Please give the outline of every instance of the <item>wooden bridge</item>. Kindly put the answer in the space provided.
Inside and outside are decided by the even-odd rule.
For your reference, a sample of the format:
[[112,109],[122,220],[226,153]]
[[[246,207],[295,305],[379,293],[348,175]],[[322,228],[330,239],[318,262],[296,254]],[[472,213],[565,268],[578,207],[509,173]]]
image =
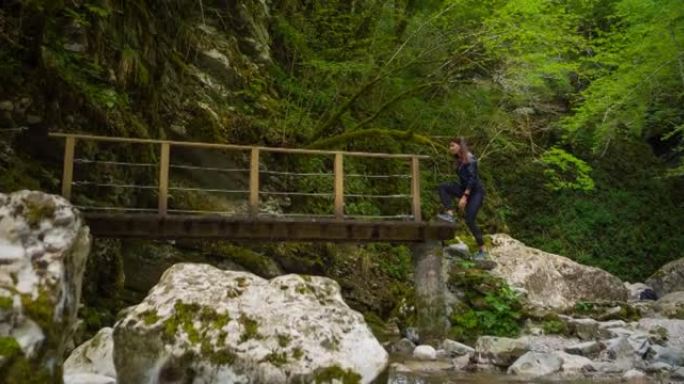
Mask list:
[[[421,219],[420,160],[428,157],[419,155],[315,150],[129,138],[53,133],[52,137],[64,140],[62,195],[82,210],[93,235],[103,237],[163,239],[180,239],[184,238],[207,239],[278,241],[344,241],[421,242],[454,238],[454,226],[446,223],[431,223]],[[244,195],[245,210],[216,211],[198,209],[194,207],[169,207],[171,193],[193,193],[203,199],[204,194]],[[265,196],[332,198],[330,214],[293,213],[264,213],[263,208]],[[248,186],[242,189],[211,188],[172,184],[171,170],[199,173],[243,173]],[[275,171],[262,168],[262,157],[267,154],[290,156],[301,155],[323,157],[322,168],[328,163],[332,169],[328,172]],[[247,165],[242,167],[210,166],[175,163],[171,160],[174,154],[188,149],[205,151],[237,152]],[[410,204],[409,212],[392,215],[365,215],[346,212],[346,200],[351,198],[406,199]],[[345,190],[345,181],[355,177],[408,180],[409,192],[377,195],[354,193]],[[99,166],[149,170],[153,171],[156,184],[148,185],[150,177],[144,177],[142,183],[127,184],[110,180],[107,172],[91,170],[85,174],[94,175],[98,180],[75,179],[75,166]],[[329,187],[330,191],[289,191],[267,190],[261,187],[261,178],[276,175],[302,179],[308,177],[332,179],[320,186]],[[103,189],[148,191],[154,193],[154,207],[108,206],[93,204],[98,201]],[[405,164],[409,171],[405,174],[374,174],[362,175],[345,172],[345,160],[354,158],[383,159]],[[131,156],[145,152],[144,145],[152,155],[145,161],[126,161],[119,158],[103,159],[97,157],[98,145],[123,145]],[[90,153],[91,158],[79,157]]]

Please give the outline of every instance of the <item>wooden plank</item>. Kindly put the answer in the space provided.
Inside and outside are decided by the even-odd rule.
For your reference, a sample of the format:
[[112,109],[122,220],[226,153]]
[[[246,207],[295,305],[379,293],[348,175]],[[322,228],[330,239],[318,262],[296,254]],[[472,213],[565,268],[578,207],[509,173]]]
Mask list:
[[[50,133],[49,136],[54,137],[73,137],[84,140],[97,141],[117,142],[139,144],[160,144],[165,142],[175,146],[197,147],[201,148],[214,149],[249,150],[255,147],[242,145],[196,142],[174,141],[169,141],[153,139],[145,139],[101,136],[81,134]],[[257,147],[260,151],[267,152],[319,155],[333,155],[339,151],[330,150],[319,150],[292,148],[262,147]],[[405,154],[373,153],[366,152],[343,152],[348,156],[381,158],[396,159],[408,159],[416,156],[420,158],[426,159],[430,157],[425,155]]]
[[63,197],[68,200],[71,198],[71,194],[73,177],[73,169],[75,148],[76,138],[73,136],[66,136],[65,145],[65,149],[63,163],[62,193]]
[[170,151],[170,142],[162,142],[161,145],[160,160],[159,183],[158,212],[161,215],[166,215],[168,207],[168,195],[169,173]]
[[344,219],[344,177],[343,156],[343,152],[336,152],[334,160],[334,214],[337,219]]
[[411,158],[411,185],[412,207],[412,213],[415,221],[422,221],[421,211],[420,180],[420,169],[419,158],[415,156]]
[[250,215],[254,217],[258,215],[259,209],[259,159],[260,151],[258,147],[253,147],[251,150],[250,168],[249,197],[249,209]]
[[217,215],[170,215],[162,216],[154,214],[114,214],[85,212],[85,218],[94,237],[154,239],[206,239],[240,241],[270,241],[381,242],[414,243],[429,240],[445,240],[453,238],[456,226],[445,223],[419,223],[411,221],[397,222],[382,221],[374,222],[351,220],[342,221],[331,219],[320,221],[297,219],[262,218],[258,220],[248,217],[228,217]]

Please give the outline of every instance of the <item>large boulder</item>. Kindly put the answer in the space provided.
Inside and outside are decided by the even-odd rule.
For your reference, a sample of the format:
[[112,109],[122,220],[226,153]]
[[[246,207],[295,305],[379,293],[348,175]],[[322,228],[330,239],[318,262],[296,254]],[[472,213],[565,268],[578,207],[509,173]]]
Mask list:
[[90,244],[89,230],[83,223],[79,213],[63,198],[38,192],[21,191],[7,195],[0,193],[0,378],[10,378],[15,382],[61,382],[61,367],[66,345],[73,335],[79,300],[83,273]]
[[653,288],[659,298],[669,293],[677,291],[684,291],[684,258],[680,258],[666,264],[648,278],[645,282],[645,284]]
[[573,307],[577,301],[583,300],[592,301],[608,300],[613,301],[625,301],[628,297],[628,292],[620,279],[601,269],[582,265],[564,257],[545,252],[529,247],[505,234],[498,234],[493,236],[493,247],[490,253],[497,266],[492,272],[503,278],[512,286],[525,289],[530,302],[543,307],[562,310]]
[[666,294],[659,299],[654,305],[654,309],[664,317],[671,318],[684,319],[684,291],[674,291]]
[[141,304],[130,308],[114,328],[114,359],[119,382],[128,383],[204,382],[259,383],[330,382],[334,380],[368,383],[383,371],[388,361],[388,355],[371,333],[360,314],[350,309],[341,298],[339,286],[332,279],[294,275],[280,276],[269,281],[247,272],[223,271],[208,265],[187,263],[171,266]]

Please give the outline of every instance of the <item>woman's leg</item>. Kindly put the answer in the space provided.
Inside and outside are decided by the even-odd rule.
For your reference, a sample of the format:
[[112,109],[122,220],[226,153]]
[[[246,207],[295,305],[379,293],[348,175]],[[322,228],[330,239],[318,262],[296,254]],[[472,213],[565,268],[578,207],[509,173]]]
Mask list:
[[453,202],[454,198],[461,197],[463,193],[462,189],[458,183],[452,182],[446,182],[438,185],[438,191],[442,205],[446,210],[451,211],[453,210]]
[[483,238],[482,233],[476,222],[476,216],[479,210],[482,205],[484,197],[484,193],[480,192],[476,192],[478,193],[471,194],[465,209],[465,220],[468,227],[470,231],[475,238],[478,246],[482,249],[484,242]]

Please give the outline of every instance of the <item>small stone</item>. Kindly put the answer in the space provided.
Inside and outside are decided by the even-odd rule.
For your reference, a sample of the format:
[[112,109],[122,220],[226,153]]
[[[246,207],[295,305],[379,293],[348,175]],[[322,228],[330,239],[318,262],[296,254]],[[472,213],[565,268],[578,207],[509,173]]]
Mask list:
[[623,379],[627,380],[631,380],[642,379],[646,377],[645,373],[639,370],[634,369],[630,369],[623,374]]
[[444,248],[445,254],[450,257],[455,258],[470,258],[470,252],[468,246],[464,243],[458,243],[454,244],[451,244]]
[[449,339],[445,339],[442,344],[442,349],[451,357],[460,356],[472,353],[475,351],[473,348],[468,346]]
[[551,354],[536,352],[528,352],[515,361],[508,369],[508,374],[523,375],[529,377],[537,377],[559,372],[562,366],[562,361],[558,356]]
[[679,367],[671,374],[671,378],[678,380],[684,380],[684,367]]
[[573,354],[584,356],[595,356],[600,352],[602,348],[601,344],[595,341],[590,341],[586,342],[572,345],[565,348],[564,351],[568,353]]
[[589,371],[594,370],[593,363],[591,360],[583,356],[575,355],[560,351],[556,351],[552,354],[561,359],[562,363],[561,367],[563,374],[568,375],[581,375],[585,372]]
[[649,364],[646,368],[646,372],[650,373],[654,373],[667,372],[671,371],[673,368],[671,365],[663,362],[656,362]]
[[502,367],[508,367],[521,356],[528,352],[530,348],[529,342],[524,339],[514,339],[502,337],[486,336],[482,336],[477,339],[475,350],[475,355],[477,358],[477,363],[491,364]]
[[469,365],[471,356],[470,354],[466,355],[460,356],[459,357],[452,359],[452,363],[454,371],[455,370],[463,370]]
[[403,338],[395,343],[390,347],[390,351],[394,353],[405,354],[412,354],[415,348],[415,344],[407,338]]
[[573,329],[576,336],[583,340],[592,340],[597,338],[599,328],[599,324],[596,320],[590,319],[574,319],[569,322],[569,326]]
[[405,337],[415,344],[419,343],[420,339],[420,337],[417,328],[413,327],[407,327],[405,330]]
[[414,349],[413,353],[413,357],[419,360],[434,360],[437,358],[436,351],[432,346],[426,345],[419,345]]
[[3,101],[0,101],[0,111],[13,111],[14,107],[13,103],[11,101],[7,100]]

